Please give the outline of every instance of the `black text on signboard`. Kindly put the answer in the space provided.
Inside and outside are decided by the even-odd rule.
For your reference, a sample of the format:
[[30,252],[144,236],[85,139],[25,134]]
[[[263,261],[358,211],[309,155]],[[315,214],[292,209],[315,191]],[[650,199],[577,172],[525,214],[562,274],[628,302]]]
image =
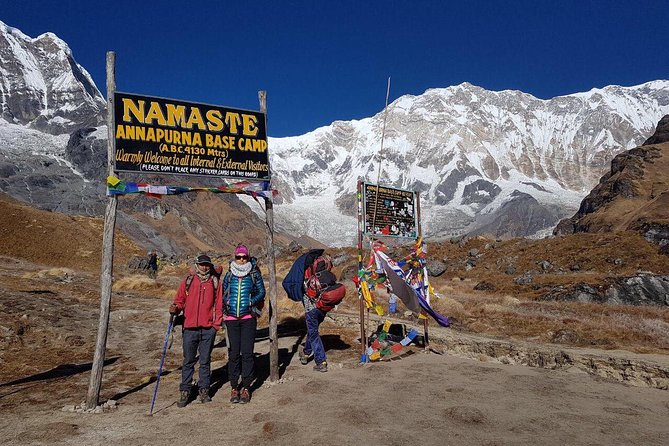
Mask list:
[[269,180],[269,166],[265,114],[258,112],[202,104],[116,92],[114,98],[115,171],[135,171],[168,174],[178,174],[257,179]]
[[415,209],[415,192],[379,186],[371,184],[364,183],[363,188],[364,217],[365,221],[364,232],[371,235],[415,238],[417,234],[417,227]]

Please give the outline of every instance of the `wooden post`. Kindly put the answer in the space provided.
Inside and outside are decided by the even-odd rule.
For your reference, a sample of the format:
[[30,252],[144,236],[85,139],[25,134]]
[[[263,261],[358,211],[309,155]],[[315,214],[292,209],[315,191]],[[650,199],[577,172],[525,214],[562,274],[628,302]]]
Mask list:
[[[363,182],[359,180],[357,187],[358,213],[358,272],[362,270],[363,266],[363,234],[364,230],[363,199]],[[361,349],[361,362],[368,362],[362,360],[367,353],[367,339],[365,327],[364,314],[365,305],[362,293],[361,283],[358,280],[358,293],[359,301],[360,323]]]
[[[270,373],[270,382],[277,382],[279,378],[278,338],[277,319],[278,311],[276,299],[277,299],[276,282],[276,272],[274,248],[273,237],[273,199],[270,191],[269,197],[265,198],[266,219],[267,241],[266,245],[267,253],[269,278],[269,298],[270,302],[269,311]],[[266,126],[267,120],[266,91],[259,91],[258,93],[261,113],[265,114]]]
[[[416,204],[417,222],[417,226],[418,238],[422,238],[422,229],[420,209],[420,192],[416,192]],[[429,350],[429,343],[428,322],[428,318],[423,319],[424,331],[424,346],[425,350]]]
[[[117,196],[113,195],[107,198],[103,235],[100,284],[101,288],[100,314],[96,345],[86,403],[87,409],[94,409],[98,404],[102,378],[108,331],[112,284],[114,244],[114,232],[116,220]],[[114,146],[115,142],[113,124],[114,109],[113,96],[116,88],[115,75],[115,53],[110,51],[106,55],[107,93],[108,160],[107,167],[107,175],[113,175]]]

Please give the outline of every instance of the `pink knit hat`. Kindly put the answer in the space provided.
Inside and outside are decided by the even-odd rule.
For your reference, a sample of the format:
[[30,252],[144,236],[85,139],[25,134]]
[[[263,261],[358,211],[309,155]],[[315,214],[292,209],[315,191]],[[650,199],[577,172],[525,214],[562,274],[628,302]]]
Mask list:
[[234,256],[243,255],[249,256],[249,251],[247,247],[243,244],[239,244],[236,248],[234,252]]

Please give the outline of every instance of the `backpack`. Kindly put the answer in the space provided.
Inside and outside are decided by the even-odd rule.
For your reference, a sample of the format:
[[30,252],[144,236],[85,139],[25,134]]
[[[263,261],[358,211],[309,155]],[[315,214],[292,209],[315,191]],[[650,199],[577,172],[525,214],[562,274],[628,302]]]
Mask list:
[[316,307],[322,311],[327,312],[335,308],[335,306],[341,303],[346,293],[346,289],[344,285],[340,283],[334,283],[321,290],[318,300],[315,303]]
[[283,288],[290,299],[297,302],[302,302],[304,291],[305,271],[308,266],[312,265],[315,259],[324,253],[324,249],[314,249],[301,255],[296,259],[282,283]]
[[320,292],[328,286],[336,283],[336,277],[330,272],[333,266],[331,257],[324,254],[315,258],[312,263],[305,268],[304,281],[304,287],[305,293],[310,299],[314,300],[318,299]]
[[336,276],[330,271],[326,270],[315,274],[311,276],[307,279],[305,279],[305,294],[312,300],[317,300],[324,289],[335,284],[336,284]]

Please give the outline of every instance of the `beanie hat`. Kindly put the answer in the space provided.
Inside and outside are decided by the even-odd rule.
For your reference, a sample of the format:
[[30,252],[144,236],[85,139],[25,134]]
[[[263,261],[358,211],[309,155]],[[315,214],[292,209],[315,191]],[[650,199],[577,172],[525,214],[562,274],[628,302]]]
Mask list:
[[243,244],[239,244],[236,248],[234,252],[234,256],[241,255],[249,256],[249,251],[247,247]]

